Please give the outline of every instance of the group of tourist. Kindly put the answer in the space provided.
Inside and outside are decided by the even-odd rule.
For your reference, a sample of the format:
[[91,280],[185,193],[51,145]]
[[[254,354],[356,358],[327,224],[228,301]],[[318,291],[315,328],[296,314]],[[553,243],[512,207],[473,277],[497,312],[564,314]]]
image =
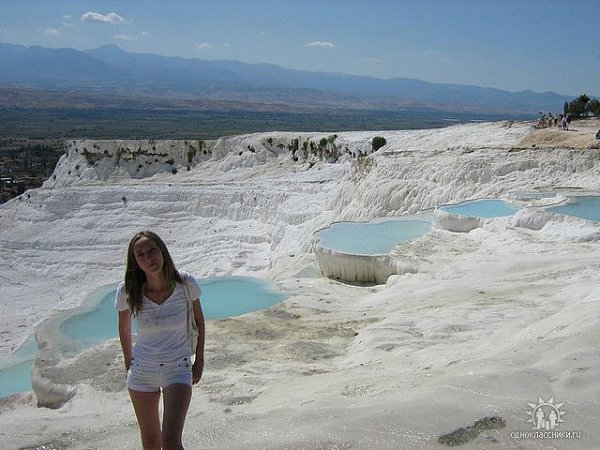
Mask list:
[[554,114],[552,112],[548,113],[542,113],[538,123],[538,127],[543,128],[556,127],[568,131],[572,119],[570,114]]
[[569,130],[569,126],[571,122],[571,115],[569,114],[560,114],[555,117],[554,118],[554,123],[555,127],[560,127],[564,130],[568,131]]

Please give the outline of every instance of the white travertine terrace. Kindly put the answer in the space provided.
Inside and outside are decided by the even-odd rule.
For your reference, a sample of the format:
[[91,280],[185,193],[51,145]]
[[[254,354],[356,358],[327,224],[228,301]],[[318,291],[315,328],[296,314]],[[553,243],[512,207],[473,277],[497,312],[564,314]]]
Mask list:
[[[600,371],[598,349],[600,290],[600,224],[528,208],[511,217],[499,217],[465,234],[436,229],[416,241],[403,243],[390,254],[390,262],[407,271],[375,286],[354,286],[321,277],[314,252],[314,232],[336,221],[360,221],[412,214],[444,204],[517,192],[597,193],[600,176],[600,149],[594,147],[598,121],[591,125],[586,145],[552,144],[553,132],[563,140],[585,135],[585,124],[574,122],[571,131],[534,130],[529,123],[482,123],[427,130],[321,133],[264,133],[223,138],[215,142],[151,141],[73,141],[47,184],[0,206],[0,357],[4,364],[47,318],[79,306],[88,293],[122,279],[126,244],[138,229],[151,228],[163,237],[179,267],[198,276],[245,275],[267,278],[290,294],[288,300],[265,311],[207,323],[206,373],[194,393],[184,433],[185,448],[210,448],[214,450],[299,449],[439,449],[438,437],[474,423],[479,417],[502,416],[507,426],[482,433],[464,448],[549,448],[550,442],[516,442],[509,433],[530,428],[524,410],[540,396],[566,405],[564,430],[581,430],[584,438],[560,443],[576,450],[600,448]],[[99,448],[127,450],[139,447],[138,429],[126,390],[118,340],[112,340],[74,358],[42,353],[36,368],[45,381],[78,391],[58,410],[38,407],[33,393],[18,394],[0,402],[0,448]],[[373,136],[383,136],[388,143],[372,156],[369,150]]]
[[389,276],[397,273],[393,259],[388,255],[356,255],[343,253],[316,245],[315,248],[315,253],[321,273],[326,277],[347,282],[363,283],[384,284]]
[[433,214],[433,226],[439,229],[454,232],[468,232],[476,228],[484,226],[484,219],[477,217],[472,217],[451,213],[440,208],[436,208]]

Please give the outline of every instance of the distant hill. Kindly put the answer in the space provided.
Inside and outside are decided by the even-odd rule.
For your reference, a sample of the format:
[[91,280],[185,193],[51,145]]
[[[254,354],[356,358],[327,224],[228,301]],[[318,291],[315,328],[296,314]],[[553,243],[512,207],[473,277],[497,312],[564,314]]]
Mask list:
[[561,111],[564,101],[572,99],[552,92],[537,93],[531,91],[513,92],[474,86],[429,83],[420,80],[405,78],[382,79],[363,76],[293,70],[270,64],[249,64],[236,61],[214,61],[125,52],[115,45],[108,45],[93,50],[57,49],[0,43],[0,87],[18,87],[101,94],[123,95],[186,100],[202,100],[262,104],[275,104],[304,109],[342,109],[404,111],[423,108],[433,110],[464,113],[536,115],[538,111]]

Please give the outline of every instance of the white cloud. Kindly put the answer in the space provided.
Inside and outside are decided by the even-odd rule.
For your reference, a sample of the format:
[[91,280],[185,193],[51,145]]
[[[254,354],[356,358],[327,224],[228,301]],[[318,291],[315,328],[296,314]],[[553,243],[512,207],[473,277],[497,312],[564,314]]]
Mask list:
[[213,45],[209,43],[205,42],[203,42],[199,44],[198,43],[197,48],[200,50],[205,50],[212,49],[213,47]]
[[223,43],[222,46],[227,48],[231,48],[232,46],[232,44],[228,43]]
[[10,30],[6,29],[7,28],[0,27],[0,34],[7,34],[11,33]]
[[74,27],[74,26],[71,21],[72,17],[71,15],[63,15],[62,18],[61,24],[63,27],[70,28]]
[[329,48],[335,47],[335,44],[331,42],[327,41],[313,41],[306,44],[304,45],[307,47],[331,47]]
[[62,35],[61,31],[58,30],[53,28],[46,28],[43,32],[44,35],[52,37]]
[[365,60],[363,61],[370,63],[379,63],[383,62],[382,60],[377,58],[368,57],[363,59]]
[[114,39],[118,41],[130,41],[135,39],[135,38],[128,35],[123,34],[119,34],[114,36]]
[[150,33],[146,32],[141,32],[140,34],[135,36],[131,36],[126,34],[118,34],[113,36],[114,39],[118,41],[124,41],[122,42],[136,40],[142,38],[150,38],[154,37]]
[[124,22],[123,17],[113,12],[105,15],[95,12],[90,11],[85,13],[81,17],[80,21],[87,21],[105,23],[116,24],[120,24]]

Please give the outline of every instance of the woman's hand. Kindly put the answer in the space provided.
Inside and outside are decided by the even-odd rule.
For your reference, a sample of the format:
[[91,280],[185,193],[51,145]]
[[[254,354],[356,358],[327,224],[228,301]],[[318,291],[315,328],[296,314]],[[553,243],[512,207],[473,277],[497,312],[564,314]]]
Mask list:
[[125,310],[119,311],[118,316],[119,321],[118,324],[119,336],[123,354],[126,374],[130,367],[132,359],[132,345],[131,322],[131,314],[129,309]]
[[204,366],[204,362],[203,358],[197,358],[192,366],[192,382],[193,384],[197,384],[200,380],[202,376]]
[[198,339],[196,348],[195,361],[192,367],[192,380],[193,384],[197,384],[200,380],[202,376],[204,365],[205,330],[205,322],[203,313],[199,299],[195,299],[193,303],[194,318],[198,327]]

